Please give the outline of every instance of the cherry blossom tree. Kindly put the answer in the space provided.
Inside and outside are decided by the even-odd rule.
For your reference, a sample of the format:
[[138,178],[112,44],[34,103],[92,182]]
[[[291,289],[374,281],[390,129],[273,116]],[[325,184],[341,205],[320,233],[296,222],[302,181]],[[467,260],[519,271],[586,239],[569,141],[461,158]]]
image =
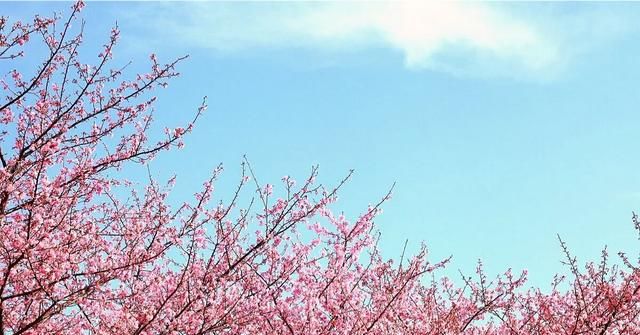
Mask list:
[[[479,264],[474,277],[463,276],[460,284],[436,274],[449,260],[429,261],[425,246],[412,258],[404,254],[396,261],[384,259],[378,247],[374,221],[391,192],[351,220],[330,210],[349,174],[333,188],[316,183],[317,167],[299,183],[285,176],[279,186],[260,184],[246,158],[241,167],[242,175],[229,203],[212,203],[214,184],[224,169],[217,167],[193,198],[174,206],[167,199],[174,181],[127,181],[121,168],[147,163],[162,151],[180,146],[206,108],[206,100],[194,110],[191,123],[165,131],[164,138],[149,139],[153,123],[153,91],[177,75],[176,66],[187,57],[163,64],[152,54],[149,71],[126,80],[126,67],[113,67],[113,54],[120,32],[115,26],[93,65],[80,62],[78,50],[83,40],[83,23],[77,18],[84,4],[76,1],[66,16],[35,17],[32,22],[11,22],[5,17],[0,18],[0,61],[3,65],[0,113],[0,334],[523,334],[640,334],[640,273],[637,262],[620,253],[621,265],[610,265],[605,250],[600,263],[588,263],[582,268],[561,240],[567,262],[568,276],[557,275],[550,290],[526,288],[526,273],[515,275],[509,271],[490,281]],[[24,59],[41,62],[29,71],[9,68]],[[29,45],[39,43],[46,51],[41,60]],[[245,193],[254,195],[251,201],[240,203]],[[633,224],[640,230],[636,215]]]

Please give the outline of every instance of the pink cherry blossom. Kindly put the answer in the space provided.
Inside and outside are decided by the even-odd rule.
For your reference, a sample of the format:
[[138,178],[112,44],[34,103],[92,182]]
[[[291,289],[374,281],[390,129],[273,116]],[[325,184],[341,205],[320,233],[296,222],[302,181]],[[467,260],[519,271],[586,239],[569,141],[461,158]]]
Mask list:
[[[24,56],[31,43],[43,43],[55,51],[33,59],[42,65],[31,72],[10,71],[0,101],[3,129],[0,135],[0,334],[443,334],[640,334],[640,263],[621,252],[619,266],[610,261],[605,249],[599,262],[579,263],[561,239],[568,272],[554,277],[550,288],[526,288],[526,272],[514,273],[509,269],[496,278],[487,276],[480,261],[472,276],[457,281],[438,273],[450,260],[431,259],[424,245],[415,256],[400,250],[398,260],[385,259],[378,248],[375,222],[391,192],[359,213],[333,213],[338,194],[353,172],[332,186],[317,184],[317,167],[297,185],[288,175],[277,185],[259,183],[247,159],[241,164],[242,174],[237,187],[222,197],[227,203],[213,202],[216,181],[222,176],[222,166],[216,167],[192,198],[168,201],[175,177],[165,183],[154,180],[128,181],[121,171],[123,166],[145,163],[163,151],[180,146],[206,107],[206,99],[194,108],[192,121],[156,139],[148,137],[155,100],[149,93],[178,74],[175,68],[186,56],[162,65],[152,53],[149,71],[129,78],[110,63],[120,32],[114,28],[95,65],[80,62],[81,32],[72,27],[85,3],[77,2],[71,7],[68,19],[36,17],[33,24],[0,20],[0,60],[10,69],[12,60]],[[640,220],[634,214],[633,225],[640,232]]]

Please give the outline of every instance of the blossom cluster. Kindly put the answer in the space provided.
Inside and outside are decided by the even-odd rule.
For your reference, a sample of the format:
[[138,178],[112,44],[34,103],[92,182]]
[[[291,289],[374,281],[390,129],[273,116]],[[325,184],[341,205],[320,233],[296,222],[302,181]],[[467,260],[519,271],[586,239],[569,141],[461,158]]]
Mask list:
[[[79,61],[78,48],[82,42],[82,30],[73,28],[84,3],[74,3],[66,20],[37,17],[31,23],[17,22],[10,24],[8,18],[0,18],[0,62],[10,63],[26,56],[24,46],[40,38],[48,52],[33,74],[11,70],[1,79],[0,140],[0,334],[22,334],[640,334],[640,271],[637,264],[621,253],[622,267],[611,266],[605,251],[600,262],[581,266],[564,245],[568,274],[556,277],[550,291],[526,287],[526,272],[517,275],[509,271],[490,281],[479,264],[474,277],[463,277],[461,286],[436,273],[448,264],[449,259],[431,261],[424,246],[415,256],[402,255],[398,262],[384,258],[378,248],[375,221],[390,193],[354,218],[332,212],[340,190],[351,174],[331,188],[317,183],[317,167],[301,183],[286,175],[280,185],[260,184],[246,159],[238,185],[228,203],[213,203],[214,187],[223,170],[218,166],[194,198],[172,206],[167,199],[175,178],[163,184],[153,179],[146,184],[129,182],[118,171],[125,165],[145,163],[164,150],[180,146],[206,108],[206,100],[195,110],[192,122],[164,132],[164,138],[154,141],[149,138],[155,98],[148,94],[177,75],[175,67],[184,57],[163,65],[152,54],[150,70],[132,80],[123,79],[123,68],[109,68],[120,32],[115,27],[93,66]],[[246,192],[254,197],[246,204],[240,202]]]

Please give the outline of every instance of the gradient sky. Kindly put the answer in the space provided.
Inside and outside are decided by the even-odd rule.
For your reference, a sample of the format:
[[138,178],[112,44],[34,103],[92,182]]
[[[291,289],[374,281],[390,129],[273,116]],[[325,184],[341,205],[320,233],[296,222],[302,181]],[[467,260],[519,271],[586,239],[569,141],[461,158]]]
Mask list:
[[[640,203],[640,42],[640,4],[556,3],[400,3],[208,3],[90,2],[81,16],[87,21],[86,44],[81,53],[89,61],[108,36],[109,28],[117,21],[123,39],[115,53],[117,65],[133,59],[129,74],[146,67],[149,53],[154,52],[164,61],[189,53],[190,58],[178,66],[182,76],[158,93],[156,113],[159,129],[188,121],[204,95],[209,96],[209,110],[186,141],[186,149],[169,153],[151,163],[156,175],[178,174],[174,199],[189,197],[220,161],[227,169],[218,189],[218,199],[228,199],[237,178],[243,153],[248,156],[261,182],[277,182],[285,174],[303,180],[312,165],[320,164],[320,181],[335,185],[351,168],[357,170],[334,209],[354,218],[383,195],[393,182],[397,182],[393,198],[378,221],[384,255],[397,258],[406,239],[413,251],[424,241],[429,247],[434,261],[452,254],[455,258],[446,273],[473,272],[477,259],[482,258],[490,275],[508,269],[528,269],[532,285],[545,285],[561,267],[562,254],[555,234],[560,234],[580,260],[596,259],[605,244],[613,255],[620,249],[636,256],[639,246],[630,218]],[[0,3],[0,13],[16,18],[67,10],[69,3]],[[10,70],[1,65],[2,76]]]

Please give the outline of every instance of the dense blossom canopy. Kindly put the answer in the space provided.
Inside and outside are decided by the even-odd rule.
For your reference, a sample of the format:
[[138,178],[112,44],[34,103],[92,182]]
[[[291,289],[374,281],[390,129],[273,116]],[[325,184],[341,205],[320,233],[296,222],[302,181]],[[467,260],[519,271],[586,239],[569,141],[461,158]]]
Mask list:
[[[621,254],[621,267],[609,266],[606,250],[600,263],[578,264],[565,247],[568,275],[556,277],[550,290],[526,289],[525,273],[516,275],[508,271],[494,280],[487,279],[480,264],[473,278],[464,277],[460,286],[435,274],[448,260],[429,262],[425,247],[415,257],[404,256],[395,262],[383,258],[377,247],[374,221],[388,195],[352,221],[329,210],[346,178],[333,187],[316,184],[316,168],[301,183],[285,176],[280,187],[258,183],[247,161],[242,166],[243,175],[229,203],[211,204],[215,181],[223,169],[218,167],[194,198],[174,207],[166,200],[173,181],[127,181],[119,171],[124,165],[143,164],[165,149],[180,146],[205,108],[205,101],[194,113],[194,121],[181,128],[166,130],[164,139],[148,139],[154,100],[148,93],[176,75],[175,66],[181,59],[162,65],[152,54],[150,71],[125,80],[123,68],[109,68],[119,32],[115,27],[93,66],[80,61],[77,53],[83,37],[77,17],[84,4],[78,1],[65,17],[35,17],[32,22],[12,22],[0,17],[0,60],[2,72],[0,114],[0,334],[480,334],[640,334],[640,273],[637,263]],[[41,63],[29,70],[12,69],[14,63],[25,60]],[[255,189],[254,201],[241,205],[239,198]],[[39,56],[38,48],[27,48],[38,40],[46,52]]]

